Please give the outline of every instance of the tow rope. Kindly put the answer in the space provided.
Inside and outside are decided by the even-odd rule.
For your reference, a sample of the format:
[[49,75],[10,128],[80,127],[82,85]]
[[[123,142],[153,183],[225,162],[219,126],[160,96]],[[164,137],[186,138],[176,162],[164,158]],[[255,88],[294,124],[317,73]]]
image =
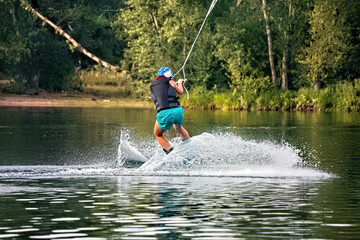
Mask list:
[[[196,42],[201,32],[208,17],[212,11],[217,2],[217,0],[213,0],[207,13],[200,28],[196,37],[192,45],[184,62],[181,68],[174,74],[173,79],[182,69],[183,71],[183,78],[186,79],[185,74],[185,66],[193,49]],[[184,81],[183,86],[187,93],[187,99],[189,99],[189,93],[185,86],[185,82]]]

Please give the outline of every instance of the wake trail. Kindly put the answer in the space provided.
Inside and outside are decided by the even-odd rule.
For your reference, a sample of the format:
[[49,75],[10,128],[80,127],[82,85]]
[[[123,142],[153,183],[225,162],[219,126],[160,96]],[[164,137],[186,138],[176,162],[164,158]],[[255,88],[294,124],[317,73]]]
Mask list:
[[[182,142],[178,137],[170,140],[175,149],[167,156],[162,150],[154,141],[148,145],[144,144],[140,147],[135,144],[129,142],[129,134],[125,133],[121,138],[119,149],[118,167],[132,167],[132,161],[136,167],[132,172],[137,174],[160,175],[201,176],[229,176],[270,177],[298,177],[325,178],[332,175],[304,165],[304,161],[300,156],[300,151],[286,143],[279,144],[271,142],[266,142],[247,140],[229,133],[217,133],[215,134],[205,133],[193,137],[189,140]],[[146,156],[142,155],[144,152]]]
[[169,139],[174,149],[169,155],[165,154],[156,140],[136,141],[130,131],[124,130],[121,134],[116,159],[99,160],[99,164],[91,165],[40,165],[28,166],[24,165],[0,166],[0,178],[41,178],[66,177],[119,176],[175,176],[226,177],[275,178],[298,178],[302,180],[325,179],[334,177],[334,175],[306,165],[310,160],[301,156],[301,151],[286,143],[276,143],[269,141],[257,141],[244,139],[231,133],[219,132],[214,134],[204,133],[183,141],[179,138]]

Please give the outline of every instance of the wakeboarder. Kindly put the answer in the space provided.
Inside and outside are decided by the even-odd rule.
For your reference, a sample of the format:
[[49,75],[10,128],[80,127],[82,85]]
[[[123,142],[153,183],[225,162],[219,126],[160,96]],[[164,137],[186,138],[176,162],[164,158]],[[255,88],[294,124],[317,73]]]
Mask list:
[[173,74],[170,68],[166,67],[163,67],[159,69],[157,78],[152,82],[150,87],[151,91],[151,97],[156,107],[157,114],[156,117],[157,119],[155,123],[154,130],[154,135],[166,154],[170,153],[173,149],[166,137],[164,135],[165,131],[171,129],[172,125],[176,131],[181,137],[183,141],[190,137],[186,129],[182,126],[184,118],[183,111],[184,113],[184,109],[180,107],[177,95],[182,95],[184,91],[183,84],[187,79],[180,79],[176,82],[172,80]]

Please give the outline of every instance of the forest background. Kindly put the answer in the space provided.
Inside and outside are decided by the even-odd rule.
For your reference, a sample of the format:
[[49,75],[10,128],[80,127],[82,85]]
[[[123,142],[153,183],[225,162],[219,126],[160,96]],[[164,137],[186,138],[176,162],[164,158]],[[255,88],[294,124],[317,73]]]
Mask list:
[[[360,0],[219,0],[205,25],[185,68],[190,98],[183,95],[181,99],[182,106],[191,108],[216,109],[319,110],[360,111]],[[52,92],[82,92],[106,97],[147,99],[150,94],[149,86],[156,76],[158,69],[163,66],[168,66],[175,72],[181,67],[209,8],[211,0],[68,0],[57,1],[53,0],[0,0],[0,72],[1,88],[3,92],[20,94],[27,93],[37,94],[40,88]],[[56,25],[51,27],[40,15]],[[84,49],[91,55],[85,56]],[[93,61],[98,56],[99,62]],[[71,36],[70,40],[63,35]],[[181,73],[176,77],[181,78]]]

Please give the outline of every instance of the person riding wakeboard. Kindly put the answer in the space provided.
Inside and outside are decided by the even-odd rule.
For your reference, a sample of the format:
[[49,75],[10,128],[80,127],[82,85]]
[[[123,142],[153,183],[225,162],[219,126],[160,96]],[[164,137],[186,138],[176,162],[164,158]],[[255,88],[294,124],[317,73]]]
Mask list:
[[164,135],[165,131],[170,129],[173,125],[177,133],[178,132],[181,137],[183,141],[191,137],[183,126],[184,114],[183,116],[184,109],[180,107],[178,100],[177,94],[182,95],[184,90],[183,88],[183,84],[187,79],[180,79],[176,82],[172,80],[173,74],[170,68],[166,67],[163,67],[159,69],[157,78],[152,82],[150,87],[151,91],[151,97],[156,107],[157,114],[156,117],[157,119],[155,123],[154,130],[154,135],[166,154],[169,154],[173,149],[169,142]]

